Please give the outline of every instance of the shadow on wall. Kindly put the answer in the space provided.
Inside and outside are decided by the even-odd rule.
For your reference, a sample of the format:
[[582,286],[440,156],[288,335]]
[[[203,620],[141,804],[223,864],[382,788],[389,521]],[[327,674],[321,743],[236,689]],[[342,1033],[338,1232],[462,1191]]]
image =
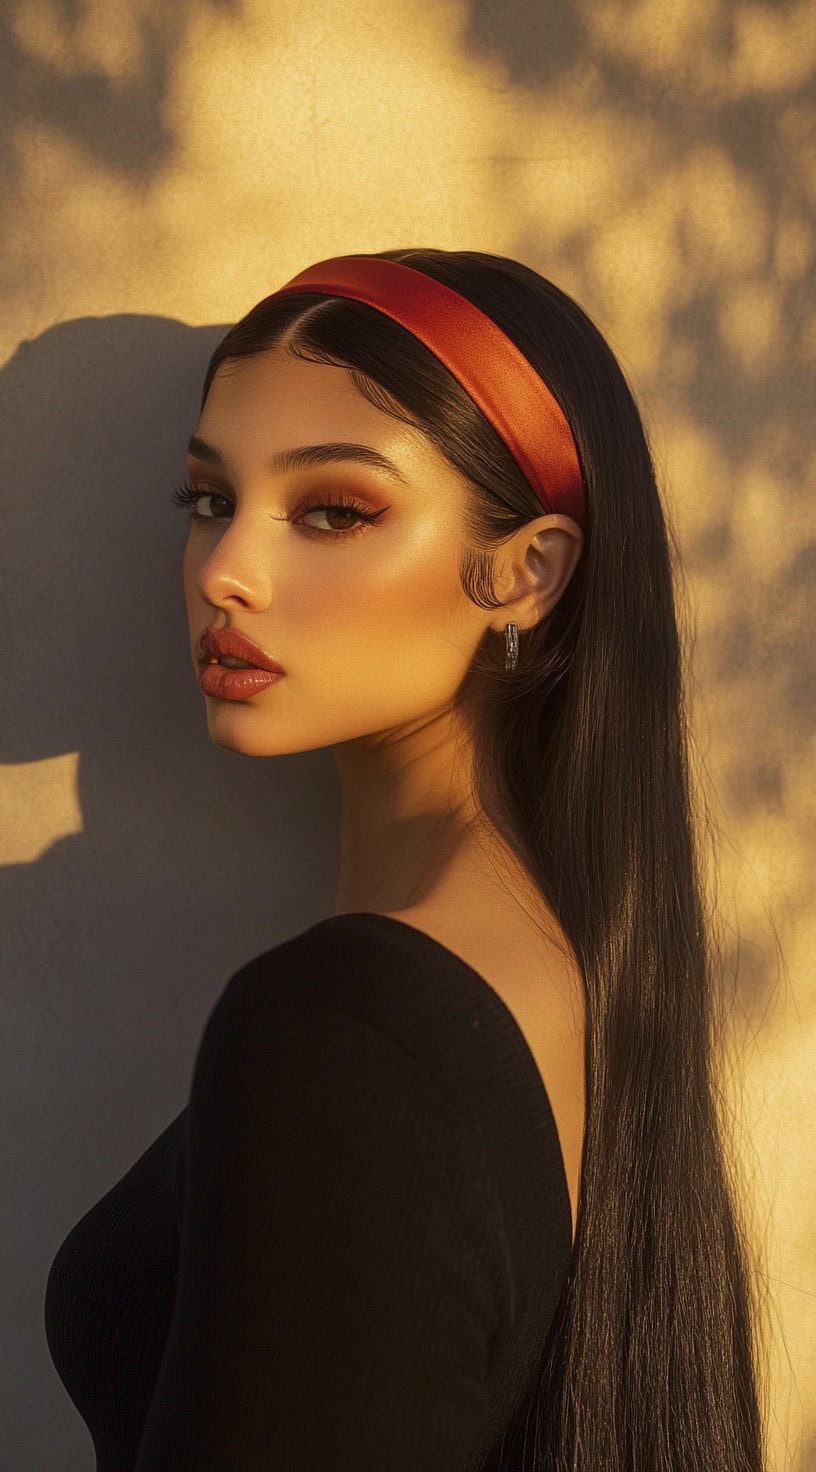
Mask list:
[[[38,862],[2,870],[0,927],[7,940],[26,916],[20,950],[30,997],[38,988],[33,962],[72,971],[79,989],[57,987],[44,1010],[55,1029],[60,1004],[92,1014],[109,993],[117,1010],[125,998],[104,967],[127,959],[141,977],[138,1005],[183,1006],[197,965],[189,950],[198,922],[206,922],[206,970],[217,972],[233,960],[234,936],[219,947],[218,913],[242,914],[241,952],[274,942],[277,933],[311,917],[320,883],[333,903],[339,788],[330,751],[307,752],[263,762],[223,750],[211,741],[191,655],[181,573],[188,520],[169,504],[170,489],[184,475],[186,440],[197,419],[207,358],[226,327],[189,328],[171,321],[133,315],[67,322],[22,345],[0,374],[1,470],[4,488],[4,699],[0,760],[10,766],[78,752],[77,799],[83,831],[60,840]],[[168,960],[185,968],[187,977],[166,974]]]
[[[188,40],[191,18],[203,11],[225,14],[241,22],[241,0],[178,0],[169,6],[141,0],[127,6],[128,43],[121,69],[115,68],[115,25],[111,25],[107,37],[99,32],[112,17],[101,15],[85,0],[67,0],[52,15],[37,6],[0,9],[0,183],[5,199],[17,181],[17,157],[12,141],[30,125],[56,131],[74,143],[85,156],[121,175],[135,179],[148,177],[170,158],[176,141],[165,125],[166,102],[180,50]],[[70,55],[70,65],[64,65],[63,49]],[[101,64],[100,45],[107,65]]]
[[[778,470],[803,477],[813,472],[812,399],[813,220],[812,169],[816,138],[816,24],[811,7],[795,1],[772,8],[724,0],[670,7],[661,0],[623,0],[532,7],[528,0],[470,0],[463,42],[468,54],[500,61],[511,87],[533,89],[541,99],[540,130],[518,154],[497,158],[496,193],[521,226],[514,253],[577,294],[580,304],[609,318],[622,288],[631,314],[639,315],[637,297],[653,302],[666,357],[656,358],[649,376],[663,391],[677,382],[683,364],[684,405],[699,425],[710,427],[733,468],[747,464],[774,417],[778,420]],[[526,166],[541,148],[548,170],[555,176],[573,110],[572,128],[587,144],[571,162],[585,166],[591,186],[588,215],[563,190],[553,212],[550,194],[532,189]],[[597,127],[606,134],[608,152],[598,158]],[[627,149],[641,168],[631,175]],[[607,188],[595,174],[604,163]],[[636,139],[648,142],[639,158]]]
[[39,857],[0,868],[0,969],[4,989],[3,1116],[14,1123],[4,1134],[2,1175],[11,1182],[0,1317],[17,1352],[2,1363],[9,1419],[19,1418],[20,1463],[45,1467],[60,1447],[60,1466],[82,1466],[88,1431],[66,1411],[44,1341],[41,1314],[46,1270],[62,1236],[184,1105],[196,1045],[211,1004],[241,964],[333,911],[339,824],[339,787],[330,751],[316,751],[261,762],[214,746],[192,663],[181,576],[187,521],[167,499],[173,483],[183,478],[186,439],[197,422],[205,364],[224,327],[189,328],[170,320],[132,315],[66,322],[21,345],[0,375],[3,509],[0,761],[13,766],[78,753],[76,800],[81,830],[50,844]]
[[118,20],[107,8],[100,12],[87,0],[65,0],[59,5],[0,6],[0,197],[11,206],[0,213],[0,256],[13,260],[17,295],[39,290],[34,256],[14,248],[19,228],[17,212],[10,202],[19,200],[21,183],[25,183],[20,141],[54,134],[73,144],[79,153],[116,177],[147,184],[172,159],[178,142],[167,122],[167,102],[180,52],[189,39],[191,20],[202,12],[229,15],[240,25],[243,0],[177,0],[170,6],[148,0],[132,0]]

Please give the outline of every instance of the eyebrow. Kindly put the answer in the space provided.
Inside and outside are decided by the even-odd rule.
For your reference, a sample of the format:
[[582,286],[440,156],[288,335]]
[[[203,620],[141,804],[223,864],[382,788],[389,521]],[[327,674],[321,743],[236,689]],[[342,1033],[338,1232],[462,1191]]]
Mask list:
[[[284,473],[298,469],[314,467],[333,461],[355,461],[366,464],[383,471],[392,478],[404,484],[409,484],[406,477],[394,462],[372,447],[351,442],[326,442],[286,449],[275,454],[267,463],[269,469],[276,473]],[[189,439],[188,454],[226,470],[226,460],[217,448],[193,434]]]

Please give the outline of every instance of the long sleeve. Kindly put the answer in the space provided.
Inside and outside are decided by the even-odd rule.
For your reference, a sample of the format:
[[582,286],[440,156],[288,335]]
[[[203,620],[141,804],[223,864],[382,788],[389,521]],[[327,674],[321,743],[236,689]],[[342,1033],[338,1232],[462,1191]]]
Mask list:
[[196,1056],[190,1090],[179,1214],[179,1265],[171,1322],[133,1472],[469,1472],[484,1410],[485,1382],[501,1311],[504,1252],[486,1166],[464,1113],[432,1070],[383,1025],[345,1000],[342,987],[312,986],[307,975],[286,986],[249,968],[229,985],[209,1015]]

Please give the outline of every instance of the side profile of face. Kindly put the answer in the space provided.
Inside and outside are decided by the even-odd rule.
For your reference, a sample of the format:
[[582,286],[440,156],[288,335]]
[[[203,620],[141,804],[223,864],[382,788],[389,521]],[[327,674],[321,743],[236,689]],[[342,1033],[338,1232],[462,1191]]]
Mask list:
[[[194,437],[218,452],[219,464],[199,448],[186,461],[191,485],[201,493],[183,557],[184,590],[195,673],[199,674],[197,643],[205,627],[235,627],[281,664],[285,676],[250,698],[231,701],[204,695],[210,736],[219,745],[247,755],[271,756],[351,743],[387,746],[449,711],[486,627],[501,635],[508,618],[527,628],[556,601],[580,557],[583,536],[574,522],[546,515],[522,529],[502,550],[505,583],[496,596],[515,599],[499,610],[481,610],[465,596],[458,574],[466,482],[419,431],[383,413],[360,394],[346,368],[304,361],[280,348],[221,366],[212,382]],[[396,473],[349,457],[293,469],[271,469],[272,457],[298,447],[360,444],[393,464]],[[343,496],[373,519],[367,522],[349,511],[307,509]]]

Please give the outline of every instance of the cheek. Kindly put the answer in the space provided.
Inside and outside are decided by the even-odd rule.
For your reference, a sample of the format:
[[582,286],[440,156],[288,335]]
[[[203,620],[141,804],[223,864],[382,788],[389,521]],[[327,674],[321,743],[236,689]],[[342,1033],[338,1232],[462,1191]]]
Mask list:
[[300,608],[300,625],[362,639],[367,643],[397,643],[406,646],[449,631],[461,610],[462,595],[455,550],[429,534],[404,546],[374,531],[370,535],[370,546],[359,550],[365,532],[349,550],[338,549],[333,560],[327,549],[318,580],[312,567],[308,578],[301,578],[286,599],[288,606]]
[[412,530],[411,536],[400,536],[397,529],[365,531],[338,549],[327,548],[322,559],[312,559],[307,576],[298,578],[301,599],[322,621],[329,617],[357,626],[375,624],[403,629],[407,635],[413,626],[450,617],[461,591],[455,549],[435,524]]
[[302,596],[285,616],[293,654],[300,667],[305,686],[319,700],[325,696],[332,718],[348,719],[351,729],[361,733],[372,720],[380,727],[393,727],[449,700],[463,678],[473,653],[477,632],[466,614],[455,561],[437,551],[433,556],[384,562],[381,556],[342,574],[335,570],[326,580],[319,597]]

